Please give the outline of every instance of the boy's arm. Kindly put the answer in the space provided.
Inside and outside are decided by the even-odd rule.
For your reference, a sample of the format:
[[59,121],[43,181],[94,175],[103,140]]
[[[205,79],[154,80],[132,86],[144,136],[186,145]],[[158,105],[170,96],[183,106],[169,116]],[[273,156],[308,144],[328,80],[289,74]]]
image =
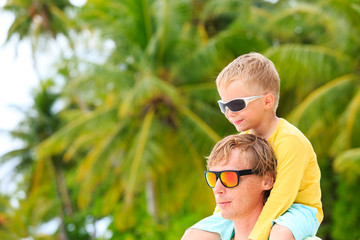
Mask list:
[[[251,239],[261,240],[262,239],[267,240],[270,232],[273,220],[277,218],[287,210],[294,202],[298,193],[303,175],[304,175],[305,167],[310,156],[307,156],[308,152],[303,143],[296,137],[290,136],[280,142],[278,146],[274,146],[278,161],[277,174],[276,181],[269,197],[260,215],[254,228],[249,237]],[[281,149],[283,151],[277,151],[277,149]]]

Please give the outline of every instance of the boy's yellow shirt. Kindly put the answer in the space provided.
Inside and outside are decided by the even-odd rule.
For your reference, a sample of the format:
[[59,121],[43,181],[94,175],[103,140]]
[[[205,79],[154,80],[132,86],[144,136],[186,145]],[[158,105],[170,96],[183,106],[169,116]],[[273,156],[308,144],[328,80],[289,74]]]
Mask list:
[[[280,119],[279,124],[268,140],[273,149],[277,159],[278,164],[276,181],[268,199],[248,239],[259,240],[267,240],[272,226],[272,221],[284,213],[293,203],[297,203],[316,208],[318,211],[316,216],[319,222],[322,223],[323,215],[321,199],[320,180],[321,176],[320,169],[318,165],[316,155],[311,144],[301,131],[284,119]],[[250,133],[248,131],[243,133]]]
[[277,170],[277,175],[275,183],[270,195],[262,211],[254,228],[249,237],[251,239],[268,239],[272,224],[272,220],[276,219],[282,214],[294,203],[298,203],[316,208],[318,211],[316,216],[320,224],[323,219],[323,215],[321,199],[320,179],[321,177],[320,169],[318,165],[316,155],[311,144],[301,131],[284,119],[280,119],[278,126],[269,138],[268,141],[273,148],[278,163]]

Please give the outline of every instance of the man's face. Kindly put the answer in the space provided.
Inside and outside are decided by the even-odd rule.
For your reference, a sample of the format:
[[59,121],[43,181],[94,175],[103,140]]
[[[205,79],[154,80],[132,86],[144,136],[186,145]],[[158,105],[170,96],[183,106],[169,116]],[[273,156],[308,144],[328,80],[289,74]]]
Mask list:
[[[263,207],[263,197],[264,191],[270,189],[265,183],[265,178],[255,175],[247,175],[245,176],[240,176],[239,185],[233,188],[227,188],[223,186],[219,178],[213,190],[216,202],[221,211],[222,217],[226,219],[235,220],[240,217],[249,217],[253,216],[257,217],[260,213]],[[226,164],[218,165],[210,168],[209,171],[239,170],[242,170],[252,168],[247,163],[245,157],[246,153],[236,149],[231,152],[229,160]]]
[[[263,117],[262,115],[264,111],[263,103],[263,99],[259,98],[249,103],[246,108],[239,112],[232,112],[228,109],[225,115],[228,120],[234,125],[239,132],[245,131],[251,129],[256,129],[262,123]],[[219,87],[218,91],[222,101],[227,102],[237,98],[242,98],[260,95],[265,94],[249,87],[245,87],[241,81],[233,81],[226,87]]]

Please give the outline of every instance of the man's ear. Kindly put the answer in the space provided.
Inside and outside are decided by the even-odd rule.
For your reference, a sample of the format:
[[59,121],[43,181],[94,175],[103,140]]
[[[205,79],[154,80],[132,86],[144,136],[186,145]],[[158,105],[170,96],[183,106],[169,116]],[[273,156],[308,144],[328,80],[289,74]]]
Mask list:
[[271,93],[267,93],[264,97],[265,107],[266,109],[270,109],[273,108],[273,107],[275,103],[275,98],[273,94]]
[[268,190],[272,189],[272,188],[274,184],[274,179],[269,173],[265,173],[267,174],[263,177],[263,186],[264,190]]

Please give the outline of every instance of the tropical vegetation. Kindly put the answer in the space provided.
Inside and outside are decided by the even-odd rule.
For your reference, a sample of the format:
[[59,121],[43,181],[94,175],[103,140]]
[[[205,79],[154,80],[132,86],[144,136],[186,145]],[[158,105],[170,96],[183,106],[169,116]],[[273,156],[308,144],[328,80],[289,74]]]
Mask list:
[[[305,1],[195,0],[111,0],[107,1],[89,0],[81,7],[76,7],[68,1],[8,0],[3,10],[14,13],[15,19],[8,33],[8,39],[18,37],[19,41],[31,39],[34,55],[47,53],[46,43],[58,44],[63,53],[56,65],[57,72],[45,79],[39,79],[40,83],[34,94],[34,105],[26,113],[23,121],[11,133],[14,138],[22,140],[25,147],[10,152],[1,157],[2,162],[18,160],[15,175],[22,175],[17,191],[23,193],[23,197],[17,198],[18,206],[11,205],[12,197],[2,193],[0,207],[0,239],[180,239],[186,228],[214,211],[213,195],[202,179],[206,156],[216,141],[235,130],[219,111],[216,102],[218,96],[214,82],[217,73],[238,55],[253,51],[261,52],[275,63],[281,78],[281,94],[278,116],[285,118],[300,128],[313,144],[322,172],[322,188],[325,217],[317,235],[323,239],[360,239],[360,231],[357,225],[360,214],[358,199],[360,188],[357,183],[360,178],[360,29],[360,2],[356,0]],[[55,232],[41,232],[49,223],[56,226]],[[102,222],[107,222],[105,234],[100,235],[97,231]]]

